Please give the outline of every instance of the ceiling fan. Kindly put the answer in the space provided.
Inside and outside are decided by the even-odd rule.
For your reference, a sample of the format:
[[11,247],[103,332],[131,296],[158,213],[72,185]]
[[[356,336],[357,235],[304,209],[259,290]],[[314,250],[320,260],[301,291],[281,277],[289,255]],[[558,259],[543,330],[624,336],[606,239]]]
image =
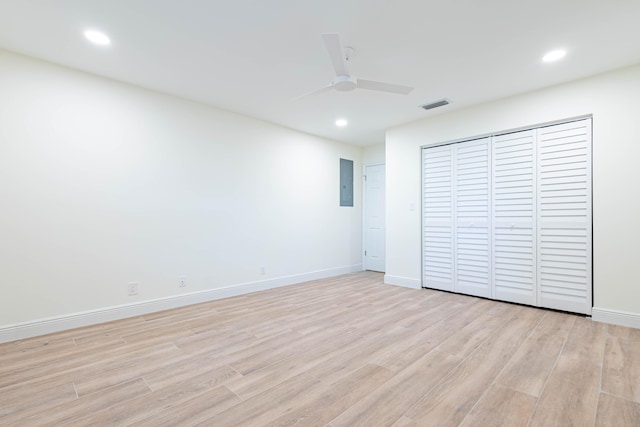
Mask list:
[[308,95],[312,95],[334,89],[338,91],[347,92],[357,89],[365,89],[405,95],[411,92],[414,89],[411,87],[357,78],[349,73],[348,62],[353,52],[353,48],[347,48],[349,53],[345,53],[345,49],[340,40],[339,34],[335,33],[324,33],[322,36],[336,75],[330,84]]

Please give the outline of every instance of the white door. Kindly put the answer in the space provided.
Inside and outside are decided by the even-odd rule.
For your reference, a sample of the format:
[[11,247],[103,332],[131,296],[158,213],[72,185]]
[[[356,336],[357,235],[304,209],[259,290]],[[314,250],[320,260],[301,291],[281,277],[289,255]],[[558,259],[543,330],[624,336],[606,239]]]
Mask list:
[[454,291],[466,294],[492,298],[491,273],[491,237],[490,233],[491,201],[490,169],[491,163],[491,139],[488,137],[477,140],[454,144],[455,156],[454,168],[455,172],[454,198],[455,208],[455,272]]
[[587,314],[591,313],[592,293],[591,120],[587,119],[452,144],[422,149],[423,215],[422,219],[423,287],[452,291],[520,303]]
[[587,314],[591,314],[592,300],[592,241],[591,198],[591,119],[545,127],[538,129],[538,205],[537,220],[539,305],[546,307]]
[[365,235],[364,244],[364,266],[365,270],[369,270],[385,272],[385,164],[380,165],[365,166],[365,186],[364,219]]
[[535,216],[536,205],[535,152],[536,130],[526,130],[493,137],[493,165],[492,170],[493,180],[493,257],[494,279],[494,295],[496,299],[537,306],[536,279],[536,239]]
[[446,145],[422,150],[423,174],[423,199],[422,204],[423,224],[423,277],[422,286],[424,287],[449,291],[454,291],[455,264],[454,237],[454,168],[454,152],[453,145]]

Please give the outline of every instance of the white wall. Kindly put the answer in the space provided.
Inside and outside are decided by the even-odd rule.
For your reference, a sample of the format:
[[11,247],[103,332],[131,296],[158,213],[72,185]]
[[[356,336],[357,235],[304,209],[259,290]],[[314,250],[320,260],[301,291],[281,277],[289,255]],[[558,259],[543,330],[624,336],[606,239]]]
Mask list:
[[[0,332],[16,325],[140,302],[254,282],[288,283],[361,269],[361,183],[355,179],[355,208],[339,207],[339,157],[355,160],[355,171],[361,170],[361,148],[300,133],[228,112],[0,51],[0,317]],[[126,293],[127,282],[139,282],[139,296],[130,297]],[[180,289],[177,285],[180,274],[187,277],[187,288]]]
[[379,144],[371,145],[363,147],[362,160],[363,165],[368,165],[385,164],[385,146],[384,142]]
[[420,206],[420,146],[453,140],[589,114],[593,114],[593,199],[594,243],[594,318],[640,327],[640,229],[637,225],[640,217],[640,105],[640,65],[535,92],[433,117],[388,130],[386,138],[387,208],[387,278],[390,282],[405,280],[415,284],[420,282],[421,270],[420,209],[410,210],[413,205]]

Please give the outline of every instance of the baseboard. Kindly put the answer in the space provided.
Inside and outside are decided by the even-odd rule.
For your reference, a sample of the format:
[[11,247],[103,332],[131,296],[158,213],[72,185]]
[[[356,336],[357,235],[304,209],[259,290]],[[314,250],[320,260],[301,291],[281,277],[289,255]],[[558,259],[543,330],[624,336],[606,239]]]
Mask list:
[[607,309],[602,309],[594,307],[592,310],[592,320],[612,324],[640,329],[640,314]]
[[363,270],[361,264],[347,266],[270,279],[266,280],[240,284],[215,289],[207,290],[116,306],[42,319],[0,327],[0,343],[8,342],[91,325],[145,314],[244,294],[326,278]]
[[417,279],[395,276],[385,274],[384,279],[384,283],[387,284],[405,287],[415,289],[422,289],[422,284],[421,280]]

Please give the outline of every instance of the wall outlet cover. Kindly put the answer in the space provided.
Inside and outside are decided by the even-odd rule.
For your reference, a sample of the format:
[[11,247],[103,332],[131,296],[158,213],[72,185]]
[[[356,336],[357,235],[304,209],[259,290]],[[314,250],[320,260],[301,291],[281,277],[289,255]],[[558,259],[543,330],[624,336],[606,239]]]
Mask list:
[[136,282],[132,282],[127,285],[128,296],[138,295],[138,283]]

